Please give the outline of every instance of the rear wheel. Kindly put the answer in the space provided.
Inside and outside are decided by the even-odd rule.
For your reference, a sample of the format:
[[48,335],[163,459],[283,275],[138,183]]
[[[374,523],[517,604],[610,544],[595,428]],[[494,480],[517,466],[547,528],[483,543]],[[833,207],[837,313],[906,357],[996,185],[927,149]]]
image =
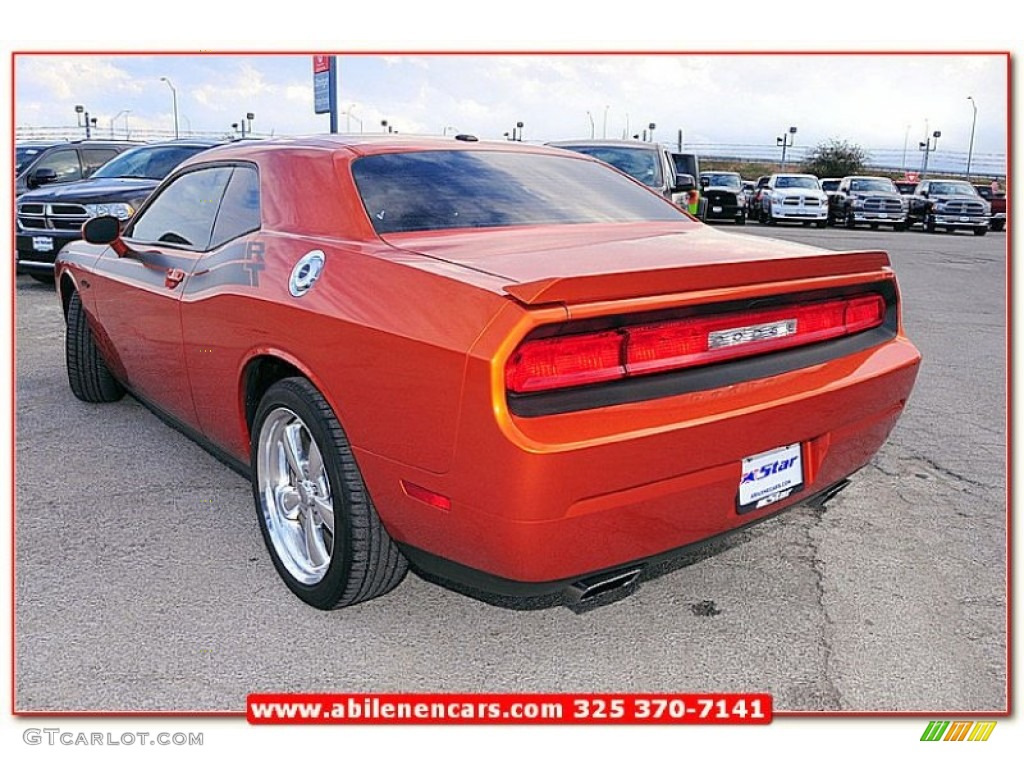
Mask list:
[[325,610],[347,606],[383,595],[396,587],[407,574],[408,563],[386,531],[366,490],[347,438],[330,405],[315,387],[304,378],[287,378],[272,385],[261,400],[253,423],[251,445],[252,485],[261,531],[278,573],[292,592],[310,605]]
[[111,373],[96,344],[78,292],[74,291],[69,299],[66,323],[65,350],[66,366],[70,386],[74,395],[82,401],[94,403],[117,401],[123,397],[124,389]]
[[987,234],[988,228],[986,227],[977,227],[973,229],[975,236],[983,236]]
[[1001,220],[993,220],[991,223],[991,227],[992,231],[1003,231],[1005,226],[1005,221],[1000,219]]

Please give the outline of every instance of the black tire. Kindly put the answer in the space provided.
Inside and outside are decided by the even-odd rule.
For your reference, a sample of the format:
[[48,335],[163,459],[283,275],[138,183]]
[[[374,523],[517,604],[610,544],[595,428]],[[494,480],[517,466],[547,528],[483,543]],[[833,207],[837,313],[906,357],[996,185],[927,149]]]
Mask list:
[[880,225],[876,223],[872,223],[869,225],[871,230],[878,230]]
[[924,223],[924,227],[927,232],[932,233],[936,232],[936,226],[934,220],[930,219],[931,218],[926,218]]
[[746,215],[744,214],[740,214],[736,219],[736,224],[741,225],[745,225],[746,221]]
[[975,236],[982,236],[987,235],[988,227],[976,227],[973,231]]
[[[276,569],[290,590],[306,603],[323,610],[341,608],[381,596],[397,587],[408,573],[408,563],[386,531],[370,498],[345,433],[330,406],[320,392],[307,379],[295,377],[281,380],[270,387],[261,400],[253,422],[251,444],[252,485],[260,529]],[[296,417],[322,458],[322,473],[317,476],[328,481],[327,494],[333,507],[333,526],[326,570],[313,581],[300,581],[285,562],[292,552],[274,539],[288,533],[283,526],[271,533],[275,510],[287,511],[282,501],[267,485],[271,480],[272,453],[276,447],[265,432],[286,413]],[[302,512],[296,511],[296,525],[304,531]],[[314,507],[311,503],[305,514],[309,515]],[[312,462],[307,462],[306,469],[312,469]],[[302,479],[295,480],[296,490]]]
[[845,224],[846,228],[851,229],[856,229],[856,221],[853,214],[850,213],[846,215]]
[[818,228],[825,228],[827,225],[827,220],[821,220],[815,222],[815,226]]
[[899,223],[894,225],[894,231],[899,232],[906,231],[908,228],[908,224],[904,223]]
[[75,290],[69,300],[66,322],[65,351],[66,365],[70,387],[74,395],[80,400],[91,403],[112,402],[119,400],[123,397],[125,390],[112,374],[97,347],[79,295]]
[[995,220],[991,222],[991,227],[992,231],[1003,231],[1005,227],[1005,220]]

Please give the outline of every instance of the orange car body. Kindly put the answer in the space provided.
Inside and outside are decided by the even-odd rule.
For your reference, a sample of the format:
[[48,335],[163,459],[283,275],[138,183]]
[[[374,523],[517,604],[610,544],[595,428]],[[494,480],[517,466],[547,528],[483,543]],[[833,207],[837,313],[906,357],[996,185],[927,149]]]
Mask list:
[[[349,436],[360,471],[386,530],[411,561],[430,571],[495,593],[555,592],[588,576],[644,565],[678,549],[768,516],[836,485],[866,464],[885,441],[911,393],[921,356],[902,331],[894,272],[884,252],[833,253],[793,243],[720,233],[682,214],[664,221],[451,228],[378,234],[352,171],[359,159],[388,153],[475,152],[569,156],[549,148],[420,139],[321,138],[228,145],[203,153],[184,165],[246,163],[259,169],[261,227],[212,251],[198,253],[169,246],[122,259],[111,247],[75,242],[58,259],[57,282],[64,301],[77,290],[110,370],[130,391],[244,472],[250,465],[250,428],[260,388],[284,371],[303,375],[323,394]],[[747,311],[752,307],[861,295],[865,290],[885,297],[884,326],[853,336],[696,368],[522,395],[508,392],[510,361],[527,337],[587,333],[661,318]],[[737,501],[746,458],[799,444],[802,483],[778,501],[747,511]],[[289,292],[289,278],[301,257],[315,249],[325,254],[323,273],[310,291],[299,299]]]

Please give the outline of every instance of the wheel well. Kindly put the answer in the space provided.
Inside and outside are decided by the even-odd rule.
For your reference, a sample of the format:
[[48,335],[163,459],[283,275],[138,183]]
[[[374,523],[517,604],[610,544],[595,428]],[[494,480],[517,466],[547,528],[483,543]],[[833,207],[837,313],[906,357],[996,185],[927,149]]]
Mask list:
[[285,378],[296,376],[303,376],[302,372],[288,362],[272,356],[261,356],[254,359],[247,364],[243,377],[243,385],[246,422],[247,428],[251,431],[257,408],[266,391],[275,383]]
[[67,319],[68,309],[71,296],[77,290],[73,281],[67,274],[62,276],[60,284],[60,293],[63,312],[65,320]]

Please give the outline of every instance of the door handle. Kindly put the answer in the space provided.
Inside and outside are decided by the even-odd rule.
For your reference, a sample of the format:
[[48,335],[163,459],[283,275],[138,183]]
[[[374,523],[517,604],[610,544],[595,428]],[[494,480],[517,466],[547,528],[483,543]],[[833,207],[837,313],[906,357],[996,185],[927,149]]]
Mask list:
[[178,268],[169,268],[166,273],[165,280],[165,287],[169,289],[174,289],[183,281],[186,275],[185,270]]

